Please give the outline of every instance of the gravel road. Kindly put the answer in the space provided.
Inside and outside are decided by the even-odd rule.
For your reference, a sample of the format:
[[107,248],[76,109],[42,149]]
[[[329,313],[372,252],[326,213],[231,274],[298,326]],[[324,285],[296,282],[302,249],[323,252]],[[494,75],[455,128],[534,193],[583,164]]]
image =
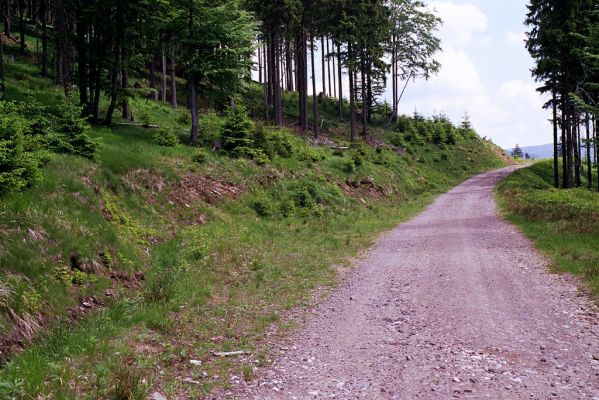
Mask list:
[[450,398],[531,399],[599,399],[599,320],[597,306],[579,291],[574,277],[553,275],[547,272],[547,262],[515,228],[498,217],[492,192],[495,183],[517,167],[509,167],[472,178],[439,198],[418,217],[399,226],[381,239],[359,262],[358,268],[347,275],[342,284],[310,314],[307,321],[287,343],[279,343],[274,364],[260,371],[255,381],[239,384],[232,397],[244,399],[446,399]]

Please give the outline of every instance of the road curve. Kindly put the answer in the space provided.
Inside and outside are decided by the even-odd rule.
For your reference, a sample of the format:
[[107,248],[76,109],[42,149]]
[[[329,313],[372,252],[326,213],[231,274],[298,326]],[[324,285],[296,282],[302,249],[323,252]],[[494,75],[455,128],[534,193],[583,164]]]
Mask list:
[[498,217],[492,191],[496,183],[517,167],[509,167],[474,177],[441,196],[418,217],[399,226],[379,240],[341,284],[309,317],[306,324],[287,343],[279,345],[278,358],[253,381],[241,384],[228,397],[247,399],[429,399],[467,398],[512,399],[599,399],[599,320],[597,306],[579,292],[575,278],[547,273],[547,261],[538,254],[518,230]]

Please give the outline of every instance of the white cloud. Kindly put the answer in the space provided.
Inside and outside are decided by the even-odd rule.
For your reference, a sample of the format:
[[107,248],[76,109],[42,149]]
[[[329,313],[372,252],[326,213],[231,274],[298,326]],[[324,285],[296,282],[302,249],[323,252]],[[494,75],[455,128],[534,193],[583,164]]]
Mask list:
[[470,3],[459,4],[449,1],[434,1],[430,3],[430,7],[434,9],[443,20],[443,25],[440,30],[440,34],[443,39],[443,46],[465,46],[473,43],[479,38],[479,34],[487,30],[488,23],[488,19],[485,13],[476,6]]
[[[455,123],[459,121],[465,110],[469,113],[475,127],[482,136],[490,137],[501,146],[511,147],[517,142],[521,144],[536,144],[547,143],[550,139],[544,136],[548,130],[547,112],[542,109],[543,100],[539,94],[534,83],[516,79],[507,73],[503,83],[501,77],[504,70],[509,71],[509,64],[497,70],[493,79],[498,83],[492,84],[487,73],[485,80],[481,75],[478,65],[484,65],[480,51],[481,46],[488,48],[493,42],[493,37],[487,30],[489,20],[482,10],[470,3],[459,3],[451,1],[436,1],[430,4],[444,21],[444,25],[439,34],[442,41],[443,52],[437,56],[443,67],[438,75],[431,78],[428,82],[422,81],[411,83],[407,90],[405,99],[400,106],[400,112],[410,113],[415,109],[422,113],[445,112]],[[525,34],[509,31],[495,45],[499,46],[501,41],[505,43],[522,43]]]
[[513,44],[522,45],[526,39],[526,36],[524,32],[519,32],[507,31],[505,34],[504,38],[505,42],[509,44]]

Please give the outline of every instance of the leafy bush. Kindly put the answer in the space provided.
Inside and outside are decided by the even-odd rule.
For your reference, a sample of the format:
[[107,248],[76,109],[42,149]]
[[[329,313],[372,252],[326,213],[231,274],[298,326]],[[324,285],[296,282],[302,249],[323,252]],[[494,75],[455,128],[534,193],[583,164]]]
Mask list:
[[350,157],[344,161],[343,168],[345,172],[350,173],[354,173],[356,170],[356,165],[354,159]]
[[74,94],[64,97],[60,105],[56,125],[56,129],[48,137],[48,147],[52,150],[59,153],[66,153],[78,155],[90,159],[94,159],[99,144],[86,134],[90,127],[83,117],[81,117],[81,110]]
[[31,132],[32,122],[23,115],[22,109],[17,102],[0,101],[0,195],[13,191],[18,191],[32,185],[41,178],[40,166],[45,161],[46,157],[39,145],[37,138],[26,134]]
[[272,201],[269,197],[265,196],[260,196],[253,202],[252,206],[256,213],[260,216],[264,217],[272,215],[275,208]]
[[[239,148],[252,148],[253,146],[252,136],[253,132],[253,124],[247,114],[245,107],[240,104],[233,107],[229,107],[226,112],[225,122],[222,129],[221,137],[223,149],[227,151],[234,152]],[[244,153],[247,153],[247,149],[241,152],[237,152],[238,156]]]
[[255,147],[263,151],[266,156],[271,159],[276,156],[287,158],[291,157],[295,152],[292,135],[280,129],[272,129],[260,124],[258,124],[253,139],[254,147]]
[[[221,140],[222,132],[224,123],[224,119],[218,115],[215,111],[211,110],[201,114],[199,118],[199,122],[201,129],[202,133],[200,136],[202,143],[207,146],[212,146]],[[188,111],[184,115],[189,115]]]
[[169,127],[165,127],[158,130],[154,135],[154,142],[159,145],[169,147],[173,147],[179,144],[179,139],[175,132],[173,128]]
[[206,151],[204,149],[200,148],[193,153],[192,160],[196,163],[200,164],[204,164],[207,160],[208,159],[208,155]]

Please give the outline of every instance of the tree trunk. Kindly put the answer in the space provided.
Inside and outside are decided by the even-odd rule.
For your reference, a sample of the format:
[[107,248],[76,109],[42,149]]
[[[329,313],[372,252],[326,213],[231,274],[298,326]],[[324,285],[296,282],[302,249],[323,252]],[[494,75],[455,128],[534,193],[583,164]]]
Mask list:
[[361,51],[360,64],[361,87],[362,115],[362,135],[363,137],[367,136],[367,126],[368,122],[367,115],[367,103],[366,86],[365,67],[366,69],[365,60],[365,56],[363,51]]
[[293,59],[291,45],[290,41],[287,41],[285,48],[286,65],[287,71],[287,81],[286,83],[288,92],[289,91],[294,91],[293,63]]
[[149,72],[150,73],[149,80],[149,84],[151,89],[153,89],[152,93],[152,97],[155,101],[159,99],[159,94],[157,90],[156,91],[155,73],[155,69],[156,57],[154,54],[151,58]]
[[[129,102],[128,97],[123,98],[122,109],[122,118],[126,120],[133,121],[133,117],[131,109]],[[128,69],[124,62],[121,71],[121,86],[124,91],[128,91],[129,87],[129,82]]]
[[48,77],[48,48],[47,25],[47,0],[41,0],[41,9],[40,14],[42,26],[41,37],[42,48],[41,63],[41,73],[42,77]]
[[3,3],[5,7],[4,8],[3,13],[4,29],[4,33],[8,38],[12,38],[11,23],[11,0],[5,0]]
[[333,94],[331,83],[331,67],[330,62],[331,64],[330,53],[330,41],[328,37],[326,39],[326,43],[327,63],[327,67],[328,87],[328,93],[329,97],[335,96]]
[[176,70],[176,52],[173,46],[171,50],[171,58],[170,56],[171,62],[171,104],[172,108],[177,109],[178,107],[177,93]]
[[572,134],[573,138],[574,159],[575,181],[576,187],[581,187],[581,159],[579,143],[580,143],[580,123],[578,113],[573,118]]
[[199,120],[197,102],[196,83],[191,79],[189,82],[190,103],[190,107],[192,122],[189,144],[193,146],[197,144],[198,139],[199,125]]
[[554,176],[554,185],[556,188],[560,188],[559,177],[559,164],[558,157],[559,159],[558,148],[558,133],[557,110],[557,104],[556,93],[554,89],[552,93],[553,95],[553,142],[554,158],[553,162]]
[[349,86],[350,108],[350,123],[351,129],[350,138],[353,143],[356,139],[356,124],[355,101],[355,93],[354,80],[353,61],[352,47],[351,43],[348,43],[348,59],[350,63],[348,70],[349,80]]
[[5,84],[4,67],[4,60],[3,45],[1,39],[0,42],[0,99],[4,97],[6,90]]
[[318,120],[318,109],[317,105],[318,101],[316,91],[315,63],[314,50],[315,45],[314,44],[314,34],[312,30],[311,35],[311,61],[312,83],[312,87],[313,93],[312,97],[313,105],[313,127],[314,137],[318,138],[319,133]]
[[590,116],[587,111],[585,119],[586,139],[586,150],[587,172],[587,178],[588,182],[587,185],[590,190],[593,186],[592,179],[593,181],[592,172],[592,163],[590,143],[591,143],[590,130]]
[[301,27],[296,37],[296,84],[298,92],[299,123],[302,130],[305,131],[308,129],[307,116],[307,68],[306,39],[304,27]]
[[123,31],[124,22],[122,2],[124,0],[117,0],[116,4],[117,26],[117,30],[116,41],[114,45],[114,61],[111,69],[110,102],[103,124],[106,125],[111,125],[113,114],[117,104],[118,84],[118,75],[122,67],[122,43],[124,34]]
[[322,86],[322,91],[323,97],[326,97],[328,92],[327,93],[326,85],[325,54],[325,47],[324,36],[321,36],[321,64]]
[[340,122],[343,122],[343,84],[342,80],[343,76],[342,71],[342,63],[340,49],[340,45],[338,42],[337,47],[337,57],[338,79],[338,86],[339,90],[338,91],[339,96],[338,97],[338,104],[339,118]]
[[164,43],[161,47],[161,67],[162,65],[161,72],[161,101],[166,102],[167,100],[167,59],[164,47]]
[[[336,70],[336,57],[333,53],[332,59],[331,57],[333,75],[332,73],[333,87],[333,97],[336,98],[337,96],[337,90],[336,79],[337,75]],[[331,45],[333,52],[335,52],[334,43],[331,38]]]
[[60,56],[57,60],[60,72],[58,75],[60,79],[60,83],[62,84],[65,94],[69,92],[70,86],[69,61],[69,46],[68,15],[65,7],[64,0],[58,0],[57,3],[56,27],[58,44],[60,51],[59,52]]
[[[77,13],[76,38],[76,44],[78,64],[78,80],[80,104],[87,107],[89,102],[88,95],[89,84],[88,71],[88,51],[85,36],[87,30],[82,20],[81,14]],[[42,60],[42,75],[47,75],[47,60]],[[43,49],[42,53],[47,52],[47,49]],[[44,47],[44,38],[42,41],[42,47]],[[45,18],[44,13],[41,18]],[[45,27],[43,27],[43,32],[45,32]],[[46,0],[42,0],[43,4]],[[43,54],[41,58],[45,58]]]
[[281,79],[281,69],[280,44],[279,42],[280,38],[280,34],[276,29],[272,36],[272,48],[273,64],[274,68],[273,75],[274,79],[273,86],[273,96],[275,124],[277,126],[281,126],[283,122],[282,111],[282,102]]
[[25,5],[24,0],[18,0],[19,20],[20,42],[20,53],[24,55],[26,47],[25,36]]

